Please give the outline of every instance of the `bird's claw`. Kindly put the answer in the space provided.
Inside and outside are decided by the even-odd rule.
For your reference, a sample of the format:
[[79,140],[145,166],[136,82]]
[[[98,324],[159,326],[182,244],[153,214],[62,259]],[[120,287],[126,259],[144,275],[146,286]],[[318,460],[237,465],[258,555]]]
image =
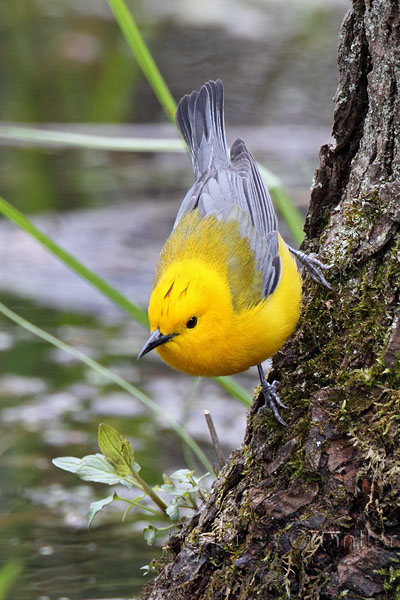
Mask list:
[[282,403],[276,390],[279,382],[275,380],[270,384],[266,379],[261,365],[258,365],[258,369],[260,377],[261,385],[261,390],[264,397],[264,405],[259,408],[258,414],[262,414],[265,410],[267,406],[271,409],[274,416],[277,421],[283,426],[287,426],[287,424],[282,418],[279,413],[278,407],[279,408],[287,409],[288,407]]
[[[267,382],[269,392],[268,390],[267,394],[269,394],[270,393],[273,397],[275,403],[281,408],[288,409],[289,407],[284,404],[283,403],[280,399],[276,389],[278,387],[279,383],[276,379],[270,384]],[[264,392],[264,388],[263,391],[264,396],[265,396]]]
[[278,407],[281,408],[288,408],[281,401],[276,391],[275,392],[277,382],[275,380],[272,385],[266,382],[262,386],[262,391],[264,398],[264,405],[259,410],[260,413],[264,412],[267,404],[272,411],[272,412],[276,420],[283,426],[287,426],[287,424],[282,418],[279,413]]
[[309,272],[312,279],[317,282],[332,290],[333,288],[327,281],[319,269],[325,270],[330,268],[335,265],[332,263],[327,265],[323,263],[318,259],[314,253],[308,255],[299,250],[297,250],[289,246],[288,247],[291,253],[298,259],[301,264],[307,268]]

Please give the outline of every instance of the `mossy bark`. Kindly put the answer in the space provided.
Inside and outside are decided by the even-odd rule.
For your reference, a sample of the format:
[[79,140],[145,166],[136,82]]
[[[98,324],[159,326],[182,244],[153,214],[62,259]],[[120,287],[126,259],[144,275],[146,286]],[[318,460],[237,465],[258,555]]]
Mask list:
[[337,145],[322,147],[320,166],[316,173],[306,225],[306,250],[317,251],[324,261],[335,263],[327,276],[336,291],[328,291],[306,277],[302,318],[297,332],[275,359],[273,377],[281,381],[280,396],[291,409],[284,413],[290,427],[280,427],[269,413],[258,413],[261,401],[257,396],[249,417],[244,445],[233,455],[215,483],[210,498],[183,530],[169,540],[167,563],[146,597],[156,600],[216,599],[375,599],[400,598],[400,257],[399,229],[400,213],[400,15],[399,0],[354,0],[340,31],[338,60],[339,78],[333,129]]

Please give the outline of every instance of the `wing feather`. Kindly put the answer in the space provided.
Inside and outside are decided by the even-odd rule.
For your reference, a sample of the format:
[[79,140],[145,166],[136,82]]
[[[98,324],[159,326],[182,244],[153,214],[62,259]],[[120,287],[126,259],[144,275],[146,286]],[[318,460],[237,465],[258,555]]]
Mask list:
[[215,215],[221,221],[236,221],[242,238],[247,238],[262,276],[262,294],[266,297],[273,293],[280,281],[281,269],[281,262],[278,250],[278,241],[277,220],[270,196],[260,174],[255,161],[243,140],[237,139],[232,146],[228,162],[225,137],[224,118],[224,99],[222,81],[208,81],[201,89],[183,97],[178,106],[176,122],[190,150],[195,177],[195,182],[186,195],[179,210],[174,226],[175,228],[185,213],[198,209],[201,216]]

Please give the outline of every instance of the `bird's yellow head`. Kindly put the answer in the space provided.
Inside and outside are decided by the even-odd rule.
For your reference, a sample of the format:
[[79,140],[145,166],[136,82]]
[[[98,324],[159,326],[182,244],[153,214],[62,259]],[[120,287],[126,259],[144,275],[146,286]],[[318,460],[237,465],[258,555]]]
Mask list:
[[149,305],[149,315],[151,335],[139,354],[139,358],[154,348],[165,362],[178,370],[195,375],[212,375],[218,363],[223,358],[231,323],[234,316],[229,288],[220,274],[197,260],[187,259],[174,264],[164,273],[153,289]]

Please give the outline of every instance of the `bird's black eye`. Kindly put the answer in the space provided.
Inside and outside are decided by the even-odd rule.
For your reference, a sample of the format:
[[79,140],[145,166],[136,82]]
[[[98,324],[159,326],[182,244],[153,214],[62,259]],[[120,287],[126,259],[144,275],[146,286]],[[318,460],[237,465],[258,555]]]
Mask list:
[[195,327],[197,324],[197,317],[194,316],[190,318],[186,324],[186,327],[190,329]]

